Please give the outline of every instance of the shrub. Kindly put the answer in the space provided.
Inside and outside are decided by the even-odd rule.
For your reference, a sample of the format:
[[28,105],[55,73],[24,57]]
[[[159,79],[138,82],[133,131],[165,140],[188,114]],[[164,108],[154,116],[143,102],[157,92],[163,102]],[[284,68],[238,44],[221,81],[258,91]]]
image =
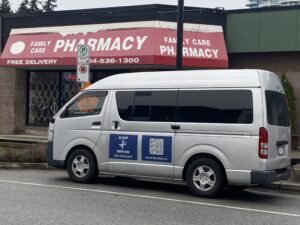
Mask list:
[[291,123],[291,130],[293,135],[297,134],[296,133],[296,99],[293,87],[292,86],[286,75],[286,73],[282,73],[284,74],[281,77],[281,81],[287,98],[289,111]]

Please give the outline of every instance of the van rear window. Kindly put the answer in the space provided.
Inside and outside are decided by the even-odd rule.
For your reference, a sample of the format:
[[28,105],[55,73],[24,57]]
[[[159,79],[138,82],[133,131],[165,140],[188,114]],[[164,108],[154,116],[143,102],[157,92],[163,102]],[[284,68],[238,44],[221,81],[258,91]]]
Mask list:
[[286,97],[281,93],[273,91],[266,91],[265,94],[266,94],[267,110],[267,118],[268,122],[270,125],[283,126],[290,126],[290,122],[288,108]]

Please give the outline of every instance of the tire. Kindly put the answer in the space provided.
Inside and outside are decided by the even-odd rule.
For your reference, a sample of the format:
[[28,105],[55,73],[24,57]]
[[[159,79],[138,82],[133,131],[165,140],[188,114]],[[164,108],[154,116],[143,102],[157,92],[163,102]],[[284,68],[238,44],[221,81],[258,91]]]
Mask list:
[[97,164],[94,157],[88,150],[82,149],[76,149],[70,156],[67,163],[67,170],[70,178],[74,181],[78,183],[88,183],[94,180],[98,175],[98,171]]
[[207,197],[214,197],[218,196],[223,193],[226,185],[226,178],[225,173],[222,167],[215,160],[208,158],[198,158],[191,163],[188,167],[186,171],[186,180],[187,186],[190,192],[196,196]]

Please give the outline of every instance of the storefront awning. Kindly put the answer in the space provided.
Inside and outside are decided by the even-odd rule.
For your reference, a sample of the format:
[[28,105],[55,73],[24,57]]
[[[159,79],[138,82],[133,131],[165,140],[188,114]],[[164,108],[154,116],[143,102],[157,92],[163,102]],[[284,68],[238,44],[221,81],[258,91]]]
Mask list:
[[[77,45],[86,45],[90,46],[90,50],[91,66],[129,65],[158,65],[175,66],[176,62],[176,30],[157,27],[138,28],[103,30],[82,31],[72,32],[57,32],[45,29],[40,32],[31,33],[25,32],[12,32],[10,35],[0,59],[0,66],[17,67],[41,67],[75,66],[77,58]],[[222,31],[184,31],[183,52],[183,64],[185,67],[204,68],[228,68],[228,58],[223,33]],[[206,25],[206,28],[210,26]]]

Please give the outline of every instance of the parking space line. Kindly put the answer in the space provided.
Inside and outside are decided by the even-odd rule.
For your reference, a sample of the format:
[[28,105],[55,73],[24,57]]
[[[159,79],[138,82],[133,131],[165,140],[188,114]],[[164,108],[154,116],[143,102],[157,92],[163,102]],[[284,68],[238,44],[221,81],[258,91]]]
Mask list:
[[233,206],[216,204],[200,202],[196,201],[190,201],[171,198],[166,198],[154,196],[146,195],[133,194],[120,192],[109,191],[93,189],[63,186],[51,185],[35,183],[26,182],[22,182],[7,180],[0,180],[1,183],[15,184],[22,185],[41,187],[45,187],[52,188],[69,190],[90,192],[107,194],[131,197],[149,199],[159,200],[173,202],[182,203],[201,206],[207,206],[211,207],[228,209],[235,210],[243,211],[254,212],[265,214],[270,214],[282,216],[296,217],[300,217],[300,214],[285,213],[281,212],[262,210],[249,208],[239,207],[235,207]]

